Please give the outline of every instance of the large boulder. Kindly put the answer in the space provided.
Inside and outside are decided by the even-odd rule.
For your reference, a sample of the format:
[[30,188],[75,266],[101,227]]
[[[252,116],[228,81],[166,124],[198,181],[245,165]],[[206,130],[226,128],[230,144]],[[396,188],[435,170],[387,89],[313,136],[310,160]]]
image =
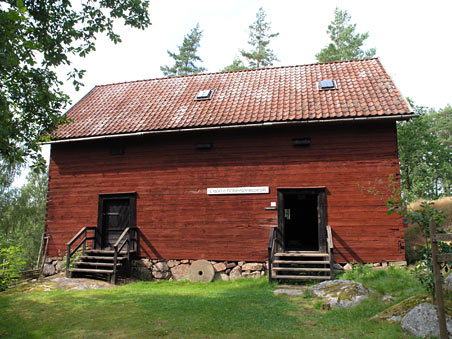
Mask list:
[[[439,336],[439,325],[437,311],[435,307],[431,304],[427,303],[423,303],[418,305],[412,309],[403,317],[401,321],[401,325],[403,329],[408,331],[413,335],[419,337],[424,337]],[[452,333],[452,319],[446,315],[446,323],[449,333]]]
[[414,296],[404,300],[401,302],[388,308],[375,316],[373,318],[391,322],[400,322],[408,313],[411,310],[415,307],[420,304],[427,303],[431,303],[432,301],[431,297],[427,295],[417,295],[419,296]]
[[368,298],[371,291],[358,282],[345,280],[333,280],[331,281],[325,281],[310,288],[310,289],[315,295],[323,297],[328,307],[333,308],[349,308],[358,305],[363,300]]

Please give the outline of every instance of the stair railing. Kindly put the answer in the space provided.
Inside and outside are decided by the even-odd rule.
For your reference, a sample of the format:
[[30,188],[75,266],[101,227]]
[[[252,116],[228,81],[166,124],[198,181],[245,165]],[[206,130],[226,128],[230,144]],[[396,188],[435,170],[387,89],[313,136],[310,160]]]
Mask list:
[[332,232],[331,228],[328,224],[326,227],[327,235],[327,246],[330,264],[330,276],[333,281],[334,278],[334,250]]
[[113,247],[114,249],[113,272],[113,276],[112,280],[116,285],[117,281],[117,269],[118,255],[122,250],[126,244],[128,244],[126,252],[127,254],[128,265],[130,266],[131,252],[133,251],[137,252],[138,236],[138,227],[127,227],[123,232],[116,242]]
[[270,229],[270,232],[268,244],[268,276],[270,284],[272,281],[272,270],[273,260],[274,254],[282,248],[283,248],[282,244],[281,235],[279,228],[275,227]]
[[[81,246],[83,249],[83,255],[85,255],[86,249],[86,243],[89,239],[93,241],[92,247],[94,248],[96,239],[97,231],[97,227],[93,226],[84,226],[67,244],[66,267],[66,277],[69,277],[69,271],[72,254],[73,256]],[[71,247],[82,235],[83,237],[80,243],[71,251]],[[93,231],[93,235],[89,237],[88,234],[89,231]]]

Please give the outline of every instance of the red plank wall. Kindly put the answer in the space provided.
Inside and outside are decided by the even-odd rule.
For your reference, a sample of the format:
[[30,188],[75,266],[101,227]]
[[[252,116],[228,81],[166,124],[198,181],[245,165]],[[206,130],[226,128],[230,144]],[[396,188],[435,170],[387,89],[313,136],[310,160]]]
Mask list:
[[[277,211],[264,209],[277,200],[277,188],[326,186],[327,190],[327,224],[332,226],[337,262],[371,262],[404,260],[403,224],[394,216],[388,216],[383,198],[364,192],[359,187],[384,189],[390,175],[399,175],[395,121],[369,123],[300,125],[296,127],[277,127],[244,128],[197,132],[171,133],[140,137],[56,144],[52,145],[46,228],[51,237],[49,255],[64,255],[65,245],[82,226],[97,225],[98,195],[104,193],[137,192],[137,223],[143,235],[141,242],[141,256],[155,258],[266,261],[269,227],[277,225]],[[270,186],[270,194],[242,195],[207,195],[206,189],[210,187],[239,187],[243,186]],[[311,147],[292,147],[292,138],[311,137]],[[109,149],[112,144],[124,147],[124,155],[110,155]],[[195,143],[212,142],[212,150],[196,150]]]

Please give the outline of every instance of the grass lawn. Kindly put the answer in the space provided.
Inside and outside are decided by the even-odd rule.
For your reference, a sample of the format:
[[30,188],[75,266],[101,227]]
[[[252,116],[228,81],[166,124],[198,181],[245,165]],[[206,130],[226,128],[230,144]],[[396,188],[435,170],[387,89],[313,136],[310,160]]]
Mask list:
[[[387,271],[356,271],[347,277],[362,281],[378,293],[353,309],[324,311],[321,307],[322,301],[308,293],[294,297],[273,294],[276,285],[269,285],[267,279],[254,280],[250,279],[231,282],[216,282],[208,284],[181,282],[139,282],[104,290],[76,291],[57,291],[24,293],[19,288],[0,293],[0,337],[27,338],[126,338],[157,337],[180,338],[192,337],[199,338],[352,338],[409,338],[398,325],[369,319],[385,308],[413,295],[425,292],[414,277],[406,270],[391,269]],[[396,299],[390,304],[381,301],[382,294],[391,294]]]

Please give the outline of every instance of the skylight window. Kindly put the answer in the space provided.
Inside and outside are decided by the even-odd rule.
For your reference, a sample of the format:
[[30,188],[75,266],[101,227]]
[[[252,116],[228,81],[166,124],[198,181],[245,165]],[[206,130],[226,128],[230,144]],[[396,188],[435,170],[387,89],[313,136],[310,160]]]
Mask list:
[[322,80],[318,82],[318,86],[319,90],[328,90],[337,89],[337,85],[335,80],[328,79],[326,80]]
[[199,101],[202,100],[207,100],[211,99],[211,98],[213,94],[214,90],[202,90],[198,92],[195,98],[195,100]]

